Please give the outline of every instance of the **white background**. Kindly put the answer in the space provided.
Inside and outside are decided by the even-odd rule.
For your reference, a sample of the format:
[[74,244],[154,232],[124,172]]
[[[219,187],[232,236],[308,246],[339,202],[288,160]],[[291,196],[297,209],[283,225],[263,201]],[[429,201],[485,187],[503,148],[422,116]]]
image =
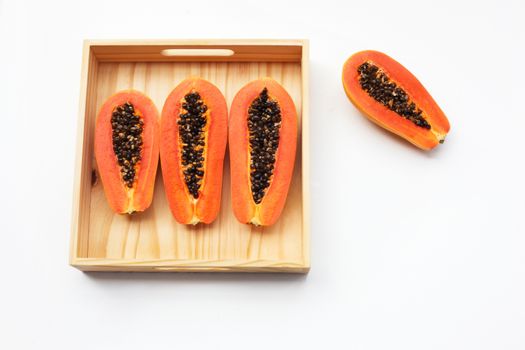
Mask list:
[[[147,1],[33,2],[0,0],[0,169],[0,349],[8,349],[370,349],[525,349],[525,113],[525,6],[524,2],[396,1],[321,1],[314,5],[281,1]],[[306,276],[187,274],[84,274],[68,266],[69,234],[82,41],[86,38],[307,38],[311,40],[311,123],[312,271]],[[453,127],[445,144],[427,154],[371,124],[349,103],[342,89],[341,66],[350,54],[363,48],[385,51],[410,69],[425,85],[448,116]]]

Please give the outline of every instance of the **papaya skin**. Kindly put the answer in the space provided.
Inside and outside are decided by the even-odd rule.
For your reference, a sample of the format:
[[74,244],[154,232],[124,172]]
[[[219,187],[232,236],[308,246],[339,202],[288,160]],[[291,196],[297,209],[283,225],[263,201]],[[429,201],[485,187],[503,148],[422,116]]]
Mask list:
[[[161,166],[166,194],[171,211],[176,221],[183,224],[212,223],[216,218],[220,210],[224,159],[227,141],[228,115],[227,105],[224,97],[218,88],[210,82],[200,78],[188,78],[179,84],[166,99],[162,112],[161,121],[161,135],[160,150]],[[205,128],[204,175],[199,192],[199,196],[196,200],[189,192],[184,179],[181,166],[181,156],[179,144],[179,135],[178,122],[184,96],[193,90],[199,93],[202,99],[207,106],[207,123]]]
[[[116,93],[108,98],[102,106],[98,114],[95,129],[95,156],[99,173],[107,200],[113,211],[121,214],[145,211],[151,204],[153,196],[156,173],[158,165],[159,151],[159,113],[152,100],[141,92],[134,90],[125,90]],[[111,118],[113,109],[127,102],[133,104],[137,113],[142,117],[144,122],[143,131],[142,159],[138,165],[135,183],[132,188],[128,188],[122,180],[116,156],[113,148]]]
[[[240,90],[234,98],[230,112],[229,141],[231,176],[232,206],[236,218],[242,223],[266,226],[273,225],[279,218],[285,205],[287,195],[292,177],[295,160],[297,139],[297,112],[292,99],[283,87],[271,78],[263,78],[249,83]],[[279,139],[279,145],[277,149],[274,171],[270,184],[261,202],[257,205],[252,196],[250,180],[250,156],[247,121],[248,109],[251,104],[259,95],[264,88],[268,88],[268,95],[279,104],[281,112],[281,123]]]
[[[345,93],[354,105],[369,119],[373,122],[408,141],[423,150],[431,150],[444,141],[446,136],[450,130],[450,125],[448,119],[429,93],[414,75],[398,62],[385,54],[377,51],[368,50],[353,54],[345,63],[343,67],[342,79]],[[358,68],[363,62],[371,62],[383,70],[388,77],[407,93],[410,99],[423,111],[425,118],[432,128],[428,129],[417,126],[409,120],[402,117],[375,100],[365,91],[360,87]]]

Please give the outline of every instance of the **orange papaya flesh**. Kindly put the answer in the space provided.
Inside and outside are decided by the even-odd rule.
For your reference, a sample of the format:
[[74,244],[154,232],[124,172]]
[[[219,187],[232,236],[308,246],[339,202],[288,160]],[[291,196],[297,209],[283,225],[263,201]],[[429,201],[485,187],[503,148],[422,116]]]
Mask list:
[[166,194],[172,214],[179,223],[185,224],[210,223],[214,221],[218,214],[220,207],[222,186],[223,166],[227,139],[228,115],[226,101],[219,89],[211,83],[201,78],[189,78],[180,83],[170,94],[167,98],[164,105],[161,118],[161,135],[160,150],[161,166]]
[[115,212],[123,214],[146,210],[152,202],[155,178],[158,164],[159,152],[159,136],[158,111],[151,99],[139,91],[131,90],[126,90],[117,93],[108,98],[102,106],[97,117],[95,129],[95,157],[106,197],[110,206]]
[[271,78],[265,78],[248,83],[238,92],[233,101],[230,113],[229,140],[231,171],[231,185],[233,210],[236,217],[240,222],[266,226],[274,224],[279,217],[284,207],[293,172],[296,151],[297,135],[297,112],[292,99],[283,87]]
[[361,51],[351,56],[344,64],[342,78],[345,92],[354,105],[371,120],[386,129],[398,135],[424,150],[429,150],[444,142],[446,136],[450,129],[449,121],[443,112],[428,92],[415,76],[399,63],[385,54],[377,51]]

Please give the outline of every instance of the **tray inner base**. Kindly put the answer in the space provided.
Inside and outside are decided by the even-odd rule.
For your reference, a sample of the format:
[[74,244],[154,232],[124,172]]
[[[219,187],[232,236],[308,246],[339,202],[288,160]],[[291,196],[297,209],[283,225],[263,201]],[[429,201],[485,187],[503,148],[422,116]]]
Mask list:
[[[228,150],[225,160],[222,203],[218,219],[211,225],[186,226],[177,224],[170,213],[165,194],[159,166],[153,203],[146,212],[129,215],[117,215],[112,212],[105,199],[101,182],[96,180],[89,192],[81,196],[90,202],[85,203],[85,210],[89,210],[88,223],[79,229],[78,258],[89,258],[127,260],[194,260],[214,262],[228,260],[250,264],[261,260],[284,264],[302,264],[303,252],[301,154],[301,134],[299,133],[296,161],[293,178],[285,209],[279,221],[271,228],[261,228],[240,224],[233,215],[231,205]],[[280,82],[291,95],[301,117],[301,64],[297,62],[197,62],[193,63],[179,62],[101,62],[97,65],[87,102],[90,107],[86,116],[85,135],[90,150],[88,156],[91,160],[93,170],[97,167],[93,156],[92,143],[96,114],[105,99],[118,90],[133,88],[142,91],[152,98],[160,112],[167,94],[181,81],[190,76],[199,76],[212,82],[224,93],[229,107],[236,92],[245,84],[254,79],[269,76]]]

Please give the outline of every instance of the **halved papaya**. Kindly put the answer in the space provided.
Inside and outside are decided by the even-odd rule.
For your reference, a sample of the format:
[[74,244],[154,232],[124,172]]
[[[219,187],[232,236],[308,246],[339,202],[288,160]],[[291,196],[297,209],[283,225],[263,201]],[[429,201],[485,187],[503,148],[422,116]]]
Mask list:
[[265,78],[248,83],[238,92],[233,101],[230,113],[229,138],[229,146],[230,154],[232,203],[234,214],[240,222],[266,226],[274,224],[283,210],[292,176],[296,152],[297,134],[297,113],[292,98],[282,86],[271,78]]
[[227,105],[224,97],[218,88],[210,82],[200,78],[189,78],[180,83],[170,94],[167,98],[164,105],[161,118],[161,135],[160,150],[161,166],[166,194],[172,214],[178,222],[184,224],[211,223],[217,216],[220,208],[222,185],[223,167],[227,138]]
[[143,211],[149,207],[152,200],[159,155],[159,116],[158,111],[151,99],[139,91],[131,90],[126,90],[117,93],[108,98],[102,106],[98,114],[95,130],[95,156],[106,197],[111,208],[118,213],[131,213],[137,211]]
[[342,78],[345,92],[354,105],[360,110],[371,120],[386,129],[398,135],[424,150],[429,150],[444,142],[446,136],[450,129],[449,121],[443,112],[428,92],[413,74],[395,60],[383,53],[369,50],[359,52],[351,56],[344,64]]

